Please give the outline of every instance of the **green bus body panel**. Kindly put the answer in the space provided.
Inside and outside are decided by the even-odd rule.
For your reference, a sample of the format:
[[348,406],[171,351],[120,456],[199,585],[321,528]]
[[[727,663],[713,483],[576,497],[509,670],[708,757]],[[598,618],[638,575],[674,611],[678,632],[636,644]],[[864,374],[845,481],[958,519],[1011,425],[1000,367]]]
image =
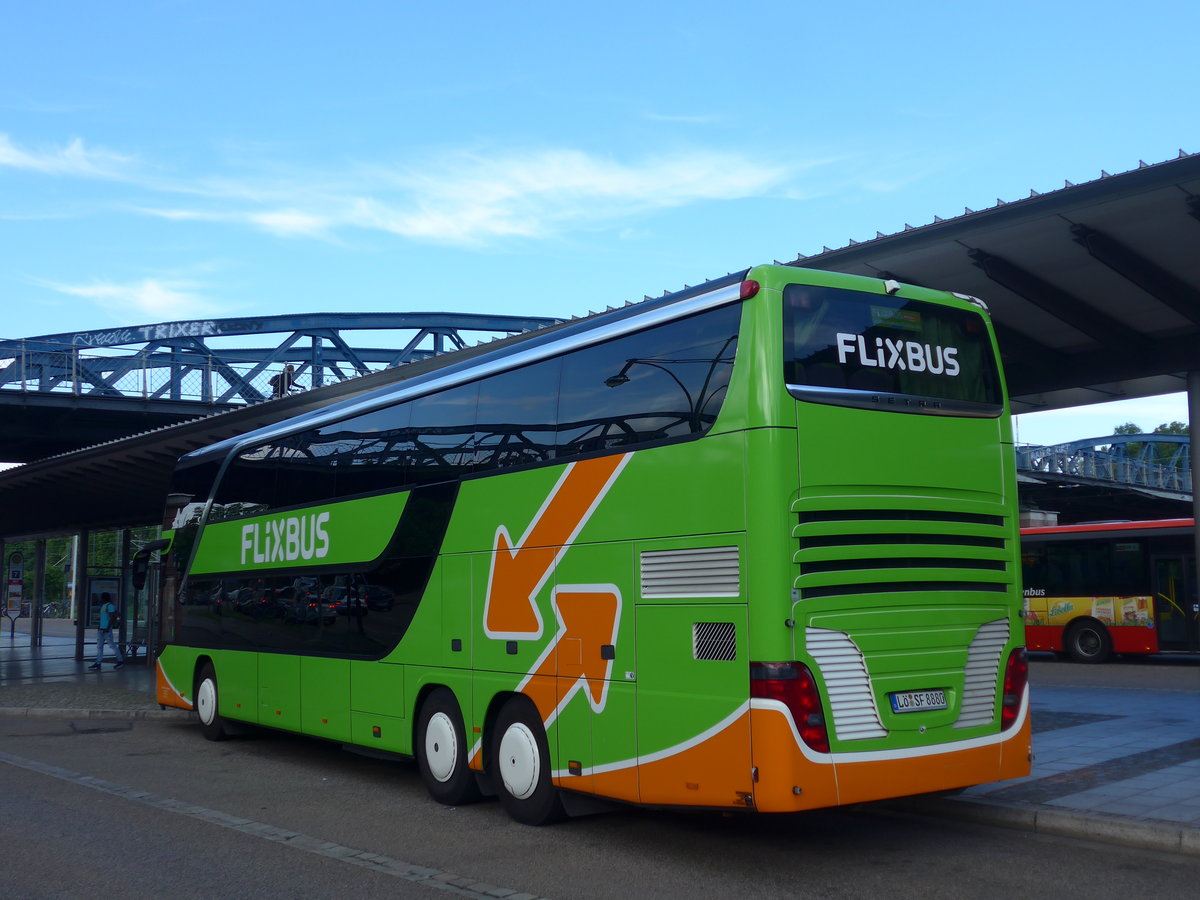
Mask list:
[[[806,283],[883,294],[881,281],[780,267],[759,267],[746,276],[761,283],[759,295],[745,304],[736,365],[719,418],[703,438],[636,450],[531,595],[541,628],[515,638],[490,636],[485,624],[500,528],[512,547],[528,530],[570,467],[553,465],[463,480],[428,586],[402,639],[380,662],[167,646],[160,660],[167,677],[189,698],[197,660],[211,657],[219,673],[222,715],[408,754],[421,698],[434,686],[447,685],[459,700],[471,750],[482,749],[489,713],[504,696],[519,689],[558,700],[546,730],[556,775],[588,791],[593,768],[661,757],[732,721],[744,730],[744,758],[731,761],[730,773],[695,772],[696,802],[727,806],[735,793],[753,791],[749,717],[737,718],[749,702],[750,661],[804,661],[828,702],[832,685],[808,642],[807,629],[844,634],[859,651],[880,719],[881,735],[852,740],[839,737],[831,719],[832,752],[898,750],[997,733],[999,720],[956,729],[970,645],[983,625],[1004,619],[1008,628],[999,663],[1023,640],[1017,560],[1015,476],[1008,419],[894,413],[797,401],[782,386],[780,293],[788,283]],[[355,564],[377,559],[391,540],[408,495],[401,493],[210,525],[202,533],[192,572],[218,573]],[[618,605],[605,679],[574,679],[577,651],[558,599],[581,590]],[[642,559],[663,560],[680,551],[701,550],[736,560],[736,579],[712,596],[648,589]],[[318,561],[253,560],[243,563],[249,526],[284,532],[270,521],[327,512],[328,553]],[[890,692],[944,688],[949,709],[916,715],[891,713]],[[696,635],[705,625],[731,630],[732,658],[697,658]],[[874,543],[828,542],[864,532],[863,521],[819,514],[839,510],[885,513],[868,525]],[[975,309],[940,292],[904,286],[901,296]],[[654,800],[654,785],[631,783],[629,798]]]
[[295,731],[301,731],[301,662],[308,658],[287,654],[258,653],[258,680],[259,724]]
[[[209,651],[209,655],[217,672],[219,689],[219,711],[223,716],[257,724],[260,720],[260,707],[258,691],[259,679],[259,669],[257,655],[227,651]],[[273,724],[267,720],[263,724]],[[190,669],[187,674],[190,681]]]
[[[640,687],[638,699],[638,747],[640,755],[649,755],[679,744],[681,735],[691,736],[701,733],[743,706],[749,696],[748,638],[746,632],[746,611],[744,605],[715,602],[680,606],[639,605],[636,614],[638,636],[637,658]],[[736,654],[732,660],[696,660],[693,647],[693,629],[696,624],[732,624],[736,638]],[[743,724],[746,729],[744,772],[750,772],[748,721]]]
[[352,693],[351,686],[351,660],[314,657],[303,657],[300,674],[301,699],[301,730],[306,734],[340,742],[351,741],[350,713]]

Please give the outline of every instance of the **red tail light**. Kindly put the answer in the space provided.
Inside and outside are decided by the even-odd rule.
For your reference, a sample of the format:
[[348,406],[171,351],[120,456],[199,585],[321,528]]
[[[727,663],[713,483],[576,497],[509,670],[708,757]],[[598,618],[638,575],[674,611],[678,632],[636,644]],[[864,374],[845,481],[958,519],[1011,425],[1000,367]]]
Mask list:
[[1010,653],[1005,671],[1001,717],[1002,730],[1010,728],[1016,721],[1028,681],[1028,666],[1026,648],[1018,647]]
[[757,295],[760,289],[760,285],[757,281],[751,280],[745,280],[740,283],[739,294],[739,299],[749,299]]
[[804,664],[797,662],[778,662],[774,663],[751,663],[750,697],[780,701],[785,704],[791,713],[801,737],[810,748],[823,753],[829,752],[829,740],[820,695],[815,681],[810,671]]

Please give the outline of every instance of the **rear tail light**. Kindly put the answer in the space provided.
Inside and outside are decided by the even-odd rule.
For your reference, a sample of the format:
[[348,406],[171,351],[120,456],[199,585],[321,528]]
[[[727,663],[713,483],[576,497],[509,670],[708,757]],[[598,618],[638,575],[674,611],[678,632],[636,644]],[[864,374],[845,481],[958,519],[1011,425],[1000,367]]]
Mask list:
[[752,280],[745,280],[740,283],[739,292],[739,299],[745,300],[756,296],[760,289],[759,282]]
[[1004,677],[1001,723],[1002,730],[1010,728],[1016,721],[1028,681],[1028,666],[1026,648],[1018,647],[1011,652],[1008,659]]
[[814,750],[825,753],[829,752],[828,734],[820,696],[815,680],[807,666],[798,662],[751,663],[750,693],[752,698],[781,701],[789,710],[804,742]]

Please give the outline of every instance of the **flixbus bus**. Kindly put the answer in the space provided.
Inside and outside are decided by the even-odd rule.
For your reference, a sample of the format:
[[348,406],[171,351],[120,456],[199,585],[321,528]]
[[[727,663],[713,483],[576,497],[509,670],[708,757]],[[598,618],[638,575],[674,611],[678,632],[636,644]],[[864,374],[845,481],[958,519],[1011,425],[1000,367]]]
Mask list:
[[390,387],[188,454],[174,473],[168,567],[157,688],[160,703],[196,710],[206,737],[218,739],[236,722],[266,725],[366,748],[413,756],[432,797],[453,805],[495,794],[519,822],[549,822],[584,795],[643,804],[785,812],[965,786],[1028,773],[1030,742],[1010,421],[991,326],[979,300],[890,282],[780,266],[764,266],[625,308],[414,365]]
[[1103,662],[1113,654],[1150,654],[1166,651],[1200,651],[1200,606],[1195,579],[1194,519],[1149,520],[1022,528],[1022,553],[1028,648],[1063,653],[1080,662]]

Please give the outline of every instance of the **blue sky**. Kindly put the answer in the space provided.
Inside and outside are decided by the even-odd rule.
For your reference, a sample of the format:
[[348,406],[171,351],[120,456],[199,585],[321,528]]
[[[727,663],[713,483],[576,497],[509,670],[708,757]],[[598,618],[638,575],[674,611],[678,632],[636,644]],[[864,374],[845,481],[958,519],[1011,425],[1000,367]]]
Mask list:
[[[204,317],[296,312],[434,310],[569,316],[672,289],[760,262],[782,260],[1013,199],[1200,149],[1198,29],[1200,10],[1193,2],[920,2],[566,3],[252,2],[0,1],[0,338]],[[1048,421],[1073,423],[1070,435],[1026,417],[1021,440],[1052,441],[1103,433],[1129,418],[1148,427],[1186,414],[1178,398],[1170,408],[1143,404],[1091,422],[1058,414]]]

